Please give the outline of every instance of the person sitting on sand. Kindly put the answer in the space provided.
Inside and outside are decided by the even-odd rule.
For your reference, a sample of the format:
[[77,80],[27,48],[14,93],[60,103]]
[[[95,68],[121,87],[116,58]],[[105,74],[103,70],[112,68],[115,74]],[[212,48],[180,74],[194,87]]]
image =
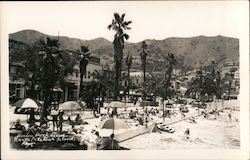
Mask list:
[[33,135],[38,132],[39,132],[39,127],[34,123],[30,123],[27,130],[29,134],[33,134]]
[[238,122],[238,120],[239,119],[235,118],[235,121]]
[[154,111],[158,114],[159,114],[159,110],[157,109]]
[[130,109],[129,118],[132,119],[135,117],[135,116],[133,111],[131,110]]
[[134,113],[136,117],[139,113],[138,110],[138,109],[137,107],[135,112]]
[[71,130],[73,133],[77,133],[77,129],[76,129],[74,124],[71,125]]
[[99,148],[102,142],[102,139],[99,133],[100,132],[95,132],[96,138],[96,142],[97,150]]
[[42,133],[46,133],[48,128],[47,124],[42,124],[40,127],[40,132]]
[[156,114],[155,110],[153,109],[151,112],[151,113],[154,117]]
[[195,118],[193,117],[191,117],[190,120],[192,123],[196,123]]
[[77,114],[76,118],[75,119],[75,123],[76,125],[80,125],[83,124],[83,120],[81,118],[80,114]]
[[20,124],[20,119],[17,119],[15,123],[15,129],[18,130],[24,131],[25,129],[25,127],[24,126]]
[[114,141],[114,134],[111,134],[109,138],[105,138],[102,142],[102,143],[98,148],[98,150],[116,150],[120,148],[118,143],[115,139]]
[[190,137],[190,131],[188,127],[184,133],[184,136],[188,141]]
[[138,121],[140,125],[143,125],[143,118],[140,116],[139,115]]

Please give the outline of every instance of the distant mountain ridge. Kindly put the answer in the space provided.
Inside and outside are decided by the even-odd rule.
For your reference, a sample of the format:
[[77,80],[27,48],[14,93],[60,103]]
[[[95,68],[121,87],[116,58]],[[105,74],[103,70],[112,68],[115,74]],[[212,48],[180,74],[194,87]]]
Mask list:
[[[193,68],[198,66],[196,65],[208,65],[213,60],[219,64],[219,65],[223,63],[228,59],[233,60],[236,64],[239,63],[239,39],[221,36],[217,36],[213,37],[200,36],[188,38],[181,38],[173,37],[160,40],[149,39],[145,40],[148,45],[148,49],[150,53],[148,58],[150,63],[154,64],[156,62],[161,59],[165,59],[166,55],[169,53],[173,53],[176,57],[178,61],[180,66],[190,67]],[[79,50],[81,45],[87,45],[91,51],[105,61],[109,62],[109,63],[113,61],[113,45],[110,41],[103,38],[97,38],[90,40],[84,40],[76,38],[72,38],[64,36],[53,36],[49,35],[33,30],[23,30],[18,32],[9,34],[9,38],[18,41],[30,44],[41,38],[45,38],[48,36],[52,38],[59,38],[61,45],[62,49],[75,50]],[[124,58],[128,52],[133,55],[134,59],[139,59],[138,49],[140,48],[141,42],[137,43],[125,43],[124,54]],[[164,63],[157,65],[164,65]]]

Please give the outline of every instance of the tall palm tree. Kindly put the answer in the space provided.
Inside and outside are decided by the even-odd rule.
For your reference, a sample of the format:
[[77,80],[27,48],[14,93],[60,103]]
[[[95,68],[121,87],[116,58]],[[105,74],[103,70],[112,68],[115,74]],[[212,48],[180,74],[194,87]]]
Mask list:
[[111,29],[115,31],[116,33],[114,37],[113,45],[114,47],[114,57],[116,74],[115,79],[115,100],[117,100],[119,95],[119,81],[121,76],[121,72],[123,55],[124,43],[124,39],[126,39],[126,41],[129,37],[129,35],[125,33],[124,34],[124,30],[130,30],[129,24],[133,23],[131,22],[133,21],[126,21],[124,20],[125,14],[122,14],[121,17],[118,13],[114,13],[114,19],[112,19],[112,23],[108,26],[109,31]]
[[47,119],[47,112],[48,106],[50,106],[53,99],[52,92],[53,94],[53,89],[59,79],[60,73],[60,66],[58,62],[60,62],[59,60],[61,56],[61,52],[59,49],[59,41],[55,39],[51,39],[48,37],[47,36],[47,41],[40,41],[40,42],[42,46],[42,50],[39,55],[43,55],[43,58],[41,70],[41,84],[44,91],[44,106],[43,106],[41,118],[44,119],[44,118]]
[[169,94],[170,88],[169,88],[171,84],[171,82],[170,84],[173,68],[173,67],[177,62],[174,56],[174,54],[170,53],[169,53],[167,57],[167,63],[165,73],[165,94],[166,92],[165,98],[169,97],[170,99],[170,92]]
[[83,77],[86,76],[86,69],[89,62],[90,54],[88,54],[89,50],[87,46],[81,46],[81,50],[80,53],[82,57],[80,61],[80,90],[79,97],[82,97],[83,87]]
[[130,71],[132,64],[132,59],[133,59],[132,55],[128,54],[126,59],[127,71],[128,84],[127,89],[128,95],[129,97],[130,82]]
[[143,63],[141,63],[143,71],[143,78],[145,84],[146,78],[146,74],[145,76],[146,70],[146,60],[149,53],[147,49],[147,45],[145,41],[143,41],[142,44],[141,48],[139,49],[139,53],[141,58],[141,62]]
[[215,78],[217,87],[218,89],[218,98],[221,98],[222,93],[221,92],[221,77],[220,72],[221,71],[217,70]]
[[139,53],[141,58],[141,62],[143,73],[143,95],[142,97],[144,101],[146,97],[146,90],[145,92],[146,88],[146,85],[145,87],[146,83],[146,61],[148,54],[147,45],[145,41],[143,41],[142,44],[141,48],[139,49]]

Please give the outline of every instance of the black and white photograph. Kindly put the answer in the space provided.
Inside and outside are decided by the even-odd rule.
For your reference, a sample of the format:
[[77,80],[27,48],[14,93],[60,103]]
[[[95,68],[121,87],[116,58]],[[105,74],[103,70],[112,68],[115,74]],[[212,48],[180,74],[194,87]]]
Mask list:
[[[248,27],[248,1],[155,1],[102,1],[96,2],[92,1],[82,2],[77,2],[4,2],[0,4],[1,10],[1,40],[7,41],[2,45],[5,50],[1,50],[1,114],[4,140],[2,145],[12,152],[28,153],[34,151],[40,151],[44,154],[48,151],[55,151],[63,154],[67,151],[76,151],[81,154],[90,151],[97,155],[103,153],[112,159],[112,153],[129,153],[121,157],[114,158],[132,159],[133,155],[127,155],[135,150],[143,153],[160,150],[164,152],[180,150],[199,150],[203,151],[224,150],[246,151],[243,155],[240,151],[240,159],[249,159],[249,83],[249,68]],[[21,157],[3,153],[6,159],[26,159]],[[68,152],[67,158],[71,160],[75,152]],[[169,159],[168,154],[163,154],[162,158]],[[39,158],[33,153],[35,160]],[[181,156],[185,160],[185,155],[174,155]],[[216,154],[210,155],[216,159]],[[148,157],[154,158],[152,154]]]

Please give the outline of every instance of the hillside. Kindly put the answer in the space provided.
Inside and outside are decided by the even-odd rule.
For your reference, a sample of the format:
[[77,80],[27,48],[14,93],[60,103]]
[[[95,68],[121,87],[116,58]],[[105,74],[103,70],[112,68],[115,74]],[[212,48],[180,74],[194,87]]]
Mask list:
[[[179,67],[192,68],[197,67],[198,64],[205,65],[210,64],[213,59],[218,65],[222,64],[228,59],[232,60],[237,63],[239,62],[239,40],[235,38],[226,37],[220,36],[213,37],[197,36],[198,37],[184,38],[167,38],[163,40],[145,40],[148,45],[148,49],[150,53],[148,63],[152,64],[157,68],[161,69],[165,66],[164,61],[165,58],[168,53],[174,53],[179,63],[178,64]],[[97,56],[101,58],[102,62],[112,63],[113,59],[113,43],[103,38],[98,38],[90,40],[83,40],[75,38],[71,38],[63,36],[59,37],[62,49],[75,50],[79,50],[81,45],[88,45],[90,50]],[[18,41],[30,44],[41,38],[45,38],[47,36],[54,38],[59,38],[56,36],[52,36],[44,34],[34,30],[25,30],[10,34],[9,33],[9,38]],[[134,59],[139,59],[138,50],[140,47],[141,43],[125,43],[124,55],[126,55],[128,52],[133,55]],[[133,64],[133,68],[141,67],[138,64]],[[153,68],[152,65],[147,65],[150,66],[149,70]],[[161,58],[163,61],[161,64],[159,61]]]

